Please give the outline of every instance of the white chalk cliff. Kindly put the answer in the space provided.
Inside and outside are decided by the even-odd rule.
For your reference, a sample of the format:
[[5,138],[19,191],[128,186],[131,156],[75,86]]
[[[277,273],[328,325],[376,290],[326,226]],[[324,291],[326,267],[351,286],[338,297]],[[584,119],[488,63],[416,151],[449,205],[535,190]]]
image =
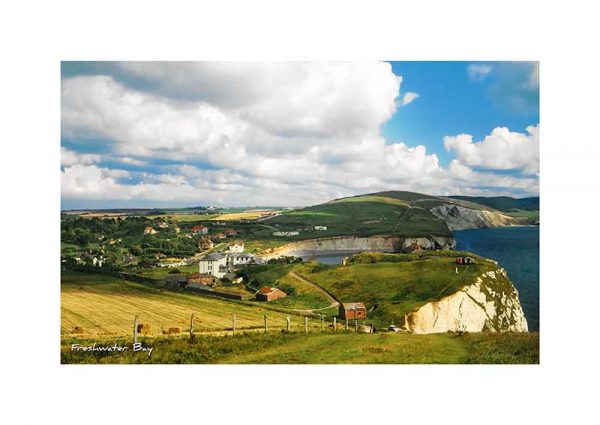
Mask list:
[[494,271],[489,271],[477,277],[475,282],[462,288],[458,292],[434,302],[429,303],[412,312],[405,315],[404,328],[409,331],[420,334],[437,333],[452,331],[483,332],[481,331],[501,332],[505,331],[528,332],[528,326],[519,299],[517,290],[510,281],[504,269],[499,268]]
[[260,256],[265,259],[276,258],[282,256],[301,256],[319,254],[324,255],[342,252],[350,253],[355,252],[371,251],[386,252],[411,252],[416,249],[426,249],[430,250],[439,249],[454,249],[456,245],[454,238],[438,236],[416,237],[374,236],[369,237],[347,236],[340,236],[338,237],[332,237],[299,241],[289,243],[280,247],[267,250]]

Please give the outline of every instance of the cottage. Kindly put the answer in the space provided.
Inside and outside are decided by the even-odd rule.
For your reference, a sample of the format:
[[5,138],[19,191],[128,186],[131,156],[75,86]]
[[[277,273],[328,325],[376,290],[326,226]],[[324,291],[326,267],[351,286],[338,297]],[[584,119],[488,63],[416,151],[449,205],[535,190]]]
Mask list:
[[259,301],[271,301],[282,298],[286,297],[287,293],[277,288],[271,287],[262,287],[256,294],[256,299]]
[[209,274],[219,278],[223,277],[228,271],[227,268],[227,255],[220,253],[212,253],[200,259],[199,264],[199,274]]
[[214,244],[210,239],[206,238],[202,238],[198,243],[198,248],[203,251],[206,250],[212,249],[214,246]]
[[469,264],[475,264],[475,262],[474,258],[466,256],[467,257],[457,257],[455,263],[456,261],[456,264],[466,265]]
[[197,234],[203,234],[203,235],[208,233],[208,227],[205,226],[200,224],[193,227],[192,228],[192,233]]
[[240,241],[236,241],[229,244],[228,251],[234,253],[243,253],[244,251],[244,242]]
[[327,230],[327,226],[314,226],[314,230],[317,231],[325,231]]
[[147,226],[144,231],[144,235],[151,234],[155,234],[158,232],[152,228],[154,227]]
[[219,239],[225,239],[227,237],[224,233],[220,232],[216,234],[215,233],[214,238]]
[[241,252],[243,253],[237,253],[229,254],[227,263],[228,263],[228,266],[236,266],[245,265],[249,264],[253,262],[255,257],[251,254]]
[[168,286],[182,288],[186,286],[187,282],[187,276],[184,274],[178,274],[174,275],[170,275],[165,278],[165,284]]
[[344,303],[340,304],[339,311],[339,315],[341,319],[347,319],[351,320],[358,319],[365,319],[367,315],[367,311],[364,303],[360,302],[356,302],[352,303]]
[[206,287],[216,287],[218,282],[216,278],[212,275],[208,274],[195,273],[187,276],[187,287],[197,287],[201,288]]
[[228,229],[224,230],[225,235],[230,236],[235,236],[237,235],[237,231],[233,229]]

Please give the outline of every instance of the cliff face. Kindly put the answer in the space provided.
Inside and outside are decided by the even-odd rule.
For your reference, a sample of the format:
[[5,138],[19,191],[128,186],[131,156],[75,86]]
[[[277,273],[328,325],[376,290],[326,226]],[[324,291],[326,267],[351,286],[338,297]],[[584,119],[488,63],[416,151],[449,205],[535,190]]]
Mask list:
[[292,256],[300,256],[320,254],[326,255],[341,252],[346,252],[350,253],[355,252],[369,251],[388,252],[411,252],[417,249],[454,249],[456,245],[455,240],[451,237],[440,237],[434,236],[414,238],[410,237],[404,238],[388,236],[356,237],[343,236],[293,242],[277,248],[268,251],[261,256],[266,259],[274,258],[285,255]]
[[513,225],[522,224],[522,220],[505,215],[497,212],[482,210],[477,210],[456,205],[446,204],[431,209],[432,214],[438,218],[445,221],[448,227],[451,231],[478,228],[512,226]]
[[459,291],[438,301],[429,303],[406,315],[404,326],[409,331],[420,334],[453,331],[459,331],[480,332],[485,331],[500,332],[507,331],[524,332],[528,331],[527,322],[520,304],[517,290],[510,281],[504,269],[498,268],[497,270],[487,272],[478,277],[474,283],[464,287]]

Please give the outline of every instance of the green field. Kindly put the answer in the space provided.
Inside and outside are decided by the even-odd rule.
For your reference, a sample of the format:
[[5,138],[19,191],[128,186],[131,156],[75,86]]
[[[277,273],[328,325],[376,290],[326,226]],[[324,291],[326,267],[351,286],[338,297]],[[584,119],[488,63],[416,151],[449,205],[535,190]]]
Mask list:
[[[272,330],[280,330],[284,328],[288,314],[271,309],[261,303],[237,302],[199,296],[191,293],[170,291],[144,284],[130,282],[107,276],[64,271],[61,280],[61,333],[63,337],[113,337],[131,334],[134,316],[139,314],[139,323],[152,325],[150,335],[161,335],[163,330],[173,327],[180,327],[183,332],[188,331],[191,313],[195,315],[195,331],[200,332],[225,331],[232,326],[232,314],[236,314],[238,329],[261,329],[264,323],[263,315],[267,313]],[[311,327],[320,327],[316,320],[310,320]],[[303,317],[293,316],[296,323],[302,321]]]
[[[300,235],[287,239],[296,240],[323,237],[354,235],[361,236],[381,235],[382,234],[400,236],[425,236],[432,235],[449,236],[450,233],[445,223],[431,214],[428,210],[416,206],[412,207],[406,202],[392,198],[365,196],[366,197],[348,198],[306,208],[286,212],[267,221],[269,225],[278,226],[283,229],[300,229]],[[312,231],[313,226],[327,226],[327,231]]]
[[[329,265],[310,262],[291,264],[273,264],[248,267],[244,272],[247,280],[257,287],[268,286],[276,286],[286,291],[286,286],[296,287],[298,294],[303,294],[304,287],[313,289],[309,294],[320,295],[314,284],[323,288],[342,302],[364,302],[369,312],[369,320],[381,326],[402,323],[404,315],[429,302],[438,300],[475,281],[476,277],[487,271],[494,270],[498,267],[494,262],[469,253],[453,251],[423,251],[411,254],[388,254],[372,252],[359,254],[350,257],[347,265]],[[322,308],[328,304],[325,297],[298,299],[293,296],[275,303],[295,308]],[[455,258],[460,255],[470,255],[476,259],[476,264],[456,267]],[[299,281],[298,275],[314,285]]]
[[275,264],[273,265],[250,266],[243,272],[253,288],[258,289],[265,286],[271,286],[278,287],[290,295],[288,297],[270,302],[271,305],[276,306],[295,309],[321,309],[330,305],[331,301],[316,287],[304,281],[292,272],[299,269],[300,265],[284,264]]
[[[141,352],[110,353],[98,354],[71,351],[71,343],[90,344],[94,341],[64,340],[61,347],[61,363],[147,363],[168,364],[187,363],[196,364],[209,363],[250,364],[412,364],[539,364],[539,333],[494,333],[466,334],[452,333],[428,335],[418,335],[391,333],[359,334],[351,332],[335,332],[327,331],[304,334],[299,332],[271,334],[249,333],[228,337],[196,337],[192,342],[187,338],[177,338],[141,339],[144,346],[152,347],[153,351],[150,356]],[[118,345],[131,345],[131,340],[119,340]]]

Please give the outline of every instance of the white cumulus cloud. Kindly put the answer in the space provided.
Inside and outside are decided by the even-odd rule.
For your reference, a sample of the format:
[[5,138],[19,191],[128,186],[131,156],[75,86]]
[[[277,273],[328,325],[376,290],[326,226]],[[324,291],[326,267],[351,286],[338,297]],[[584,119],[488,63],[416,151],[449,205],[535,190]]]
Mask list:
[[454,152],[461,162],[471,167],[479,167],[497,170],[522,170],[525,174],[539,174],[539,125],[526,127],[527,134],[516,132],[511,132],[507,127],[497,127],[481,141],[475,142],[470,134],[462,134],[455,136],[446,136],[443,140],[446,149]]

